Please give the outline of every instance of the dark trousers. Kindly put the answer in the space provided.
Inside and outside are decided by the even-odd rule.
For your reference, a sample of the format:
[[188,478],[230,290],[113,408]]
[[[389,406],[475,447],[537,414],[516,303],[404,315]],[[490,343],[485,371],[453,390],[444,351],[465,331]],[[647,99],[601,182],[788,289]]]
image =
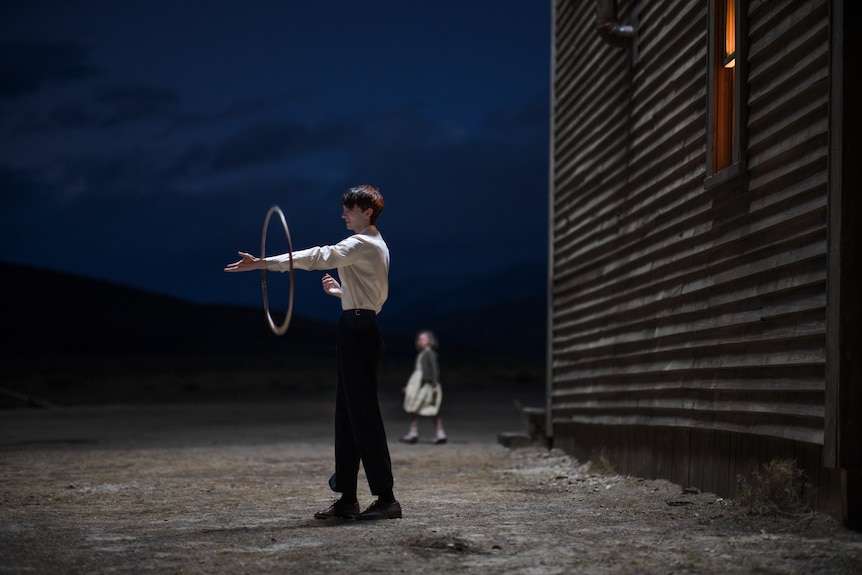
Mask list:
[[338,378],[335,412],[335,454],[336,468],[333,489],[346,495],[355,495],[360,461],[363,465],[372,495],[391,494],[393,487],[393,480],[390,456],[383,421],[378,402],[377,373],[384,347],[374,313],[366,310],[348,310],[343,312],[339,323],[337,341]]

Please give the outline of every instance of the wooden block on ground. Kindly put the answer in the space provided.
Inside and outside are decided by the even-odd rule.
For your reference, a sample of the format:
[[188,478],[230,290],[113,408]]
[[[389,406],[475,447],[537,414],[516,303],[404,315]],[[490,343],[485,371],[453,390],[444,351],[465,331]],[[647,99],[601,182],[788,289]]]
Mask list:
[[498,442],[507,447],[524,447],[532,444],[532,439],[528,434],[521,432],[502,432],[498,434]]

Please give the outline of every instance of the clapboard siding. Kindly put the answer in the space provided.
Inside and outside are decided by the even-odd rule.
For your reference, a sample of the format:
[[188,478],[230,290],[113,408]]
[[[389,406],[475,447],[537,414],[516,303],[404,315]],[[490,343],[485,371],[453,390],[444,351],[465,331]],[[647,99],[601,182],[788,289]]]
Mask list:
[[[625,51],[604,44],[594,29],[595,3],[554,1],[552,164],[550,359],[549,405],[555,442],[582,455],[600,447],[617,451],[617,464],[630,473],[656,472],[677,480],[698,479],[732,492],[735,474],[767,456],[753,446],[755,437],[812,462],[824,440],[826,281],[827,277],[828,13],[825,2],[772,1],[748,3],[747,120],[742,177],[724,183],[708,176],[708,3],[698,0],[639,3],[637,60],[630,65]],[[710,450],[720,449],[721,469],[704,462]],[[619,2],[619,16],[627,16],[631,3]],[[642,443],[663,436],[660,445]]]

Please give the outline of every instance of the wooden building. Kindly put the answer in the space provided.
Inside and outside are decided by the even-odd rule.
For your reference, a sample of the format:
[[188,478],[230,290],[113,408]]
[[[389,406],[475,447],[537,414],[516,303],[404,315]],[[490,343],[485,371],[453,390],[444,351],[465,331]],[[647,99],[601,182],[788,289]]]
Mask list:
[[860,362],[860,205],[859,32],[851,30],[853,3],[840,0],[552,0],[552,104],[549,244],[548,431],[554,444],[584,460],[603,454],[623,473],[670,480],[724,496],[735,496],[739,477],[748,478],[771,459],[792,459],[807,475],[810,503],[859,527],[862,456],[862,392]]

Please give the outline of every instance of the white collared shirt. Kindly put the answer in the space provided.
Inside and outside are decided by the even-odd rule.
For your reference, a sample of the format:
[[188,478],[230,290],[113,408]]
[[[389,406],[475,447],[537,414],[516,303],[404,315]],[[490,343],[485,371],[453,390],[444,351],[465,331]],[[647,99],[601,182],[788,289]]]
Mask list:
[[[328,246],[319,246],[293,252],[293,264],[296,269],[307,270],[337,270],[342,290],[342,309],[368,309],[379,313],[388,296],[389,249],[375,225],[371,225],[334,245]],[[290,270],[290,253],[286,253],[265,258],[267,270],[284,272]]]

